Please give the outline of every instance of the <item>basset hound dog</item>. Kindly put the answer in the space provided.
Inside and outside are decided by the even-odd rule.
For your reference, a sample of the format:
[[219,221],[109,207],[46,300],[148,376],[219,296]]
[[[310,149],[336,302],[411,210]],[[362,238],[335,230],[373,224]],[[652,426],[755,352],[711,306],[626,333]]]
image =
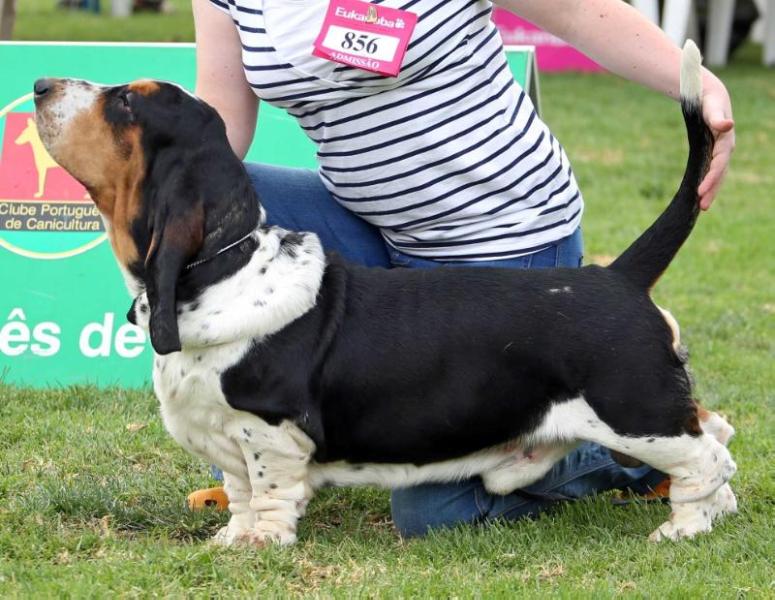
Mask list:
[[298,521],[315,489],[327,484],[401,486],[481,476],[488,491],[503,495],[533,482],[583,439],[656,467],[671,476],[672,515],[651,537],[676,539],[710,531],[714,519],[737,508],[728,482],[737,469],[726,446],[734,430],[720,415],[700,409],[695,401],[675,318],[652,302],[648,293],[691,232],[698,213],[697,189],[712,153],[712,138],[702,119],[700,52],[690,43],[683,52],[680,97],[691,149],[681,187],[660,217],[608,267],[538,270],[442,268],[430,270],[364,268],[322,251],[317,235],[265,226],[265,216],[243,166],[229,146],[223,122],[214,109],[173,84],[148,80],[110,87],[71,79],[45,79],[35,82],[36,121],[44,143],[55,160],[85,185],[104,219],[113,250],[134,300],[128,319],[148,329],[155,354],[152,378],[166,428],[181,446],[223,470],[231,517],[215,538],[218,543],[293,543]]

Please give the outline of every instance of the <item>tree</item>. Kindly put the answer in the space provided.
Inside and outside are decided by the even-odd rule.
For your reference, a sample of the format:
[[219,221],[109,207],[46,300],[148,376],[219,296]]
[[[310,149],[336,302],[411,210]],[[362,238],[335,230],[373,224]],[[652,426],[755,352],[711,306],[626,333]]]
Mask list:
[[11,39],[15,18],[15,0],[0,0],[0,40],[7,40]]

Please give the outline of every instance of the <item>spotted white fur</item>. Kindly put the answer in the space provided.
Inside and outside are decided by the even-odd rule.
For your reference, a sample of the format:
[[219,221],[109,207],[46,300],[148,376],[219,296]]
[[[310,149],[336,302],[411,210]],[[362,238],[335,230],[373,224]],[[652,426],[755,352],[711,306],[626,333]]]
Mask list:
[[[230,277],[209,287],[196,300],[178,305],[178,323],[181,345],[184,351],[199,348],[208,348],[243,340],[260,339],[278,331],[313,307],[322,278],[325,264],[323,251],[317,236],[310,234],[305,235],[298,249],[298,257],[292,257],[281,250],[281,240],[287,231],[278,227],[257,229],[252,235],[258,242],[258,247],[248,264]],[[135,317],[139,326],[148,329],[148,298],[143,292],[138,299]]]
[[194,301],[180,306],[178,322],[182,347],[207,347],[228,343],[239,339],[262,338],[278,331],[313,307],[322,278],[325,262],[323,251],[317,236],[307,234],[298,249],[299,256],[295,259],[280,249],[280,241],[287,231],[276,228],[257,230],[254,235],[260,245],[248,264],[229,278],[210,287]]
[[[445,482],[481,474],[488,490],[494,493],[507,493],[534,482],[573,447],[572,438],[589,439],[620,448],[675,475],[671,486],[672,516],[651,537],[656,540],[689,536],[709,530],[713,519],[737,510],[734,495],[726,482],[735,469],[722,445],[710,436],[671,438],[629,438],[615,435],[593,412],[582,398],[555,406],[532,435],[536,439],[555,438],[555,442],[536,447],[527,445],[527,440],[475,453],[460,459],[425,465],[349,464],[343,462],[320,464],[310,461],[315,449],[308,437],[292,423],[285,422],[278,427],[269,426],[256,416],[228,408],[219,390],[213,390],[218,402],[214,405],[201,394],[203,387],[185,389],[185,398],[180,398],[180,412],[173,413],[170,402],[163,403],[164,420],[173,435],[182,445],[224,469],[226,490],[230,500],[231,520],[217,535],[216,541],[223,544],[276,542],[286,544],[295,541],[296,523],[314,489],[324,485],[375,485],[393,488],[428,482]],[[191,401],[196,397],[205,400],[201,405]],[[709,461],[697,460],[705,455]]]
[[[303,432],[289,422],[273,428],[254,415],[230,408],[221,390],[220,376],[223,371],[240,360],[253,342],[277,331],[309,310],[314,304],[324,269],[324,260],[318,237],[305,235],[294,257],[282,251],[280,241],[287,231],[277,228],[257,230],[254,234],[259,243],[249,263],[232,276],[210,287],[193,302],[178,305],[182,352],[155,357],[153,374],[154,388],[161,405],[162,418],[169,432],[184,448],[224,470],[232,520],[215,538],[221,544],[269,539],[288,544],[295,540],[296,523],[310,494],[306,466],[315,448]],[[144,294],[137,300],[135,313],[138,325],[148,328],[148,303]]]

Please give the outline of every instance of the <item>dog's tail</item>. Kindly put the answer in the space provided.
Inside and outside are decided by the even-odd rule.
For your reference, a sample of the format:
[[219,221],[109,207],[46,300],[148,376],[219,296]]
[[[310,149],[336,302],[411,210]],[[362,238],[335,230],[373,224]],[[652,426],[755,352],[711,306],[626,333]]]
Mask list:
[[644,290],[650,289],[666,269],[693,229],[699,210],[699,201],[697,189],[709,166],[713,145],[713,137],[702,117],[702,76],[700,51],[690,39],[683,47],[680,78],[680,99],[689,141],[689,157],[681,185],[670,204],[654,223],[610,265],[611,269],[622,273],[634,284]]

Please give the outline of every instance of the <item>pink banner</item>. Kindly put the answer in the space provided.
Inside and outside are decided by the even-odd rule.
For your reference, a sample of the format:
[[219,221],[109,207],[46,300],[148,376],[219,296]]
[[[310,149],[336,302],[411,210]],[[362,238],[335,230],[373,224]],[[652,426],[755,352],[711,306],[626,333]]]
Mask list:
[[536,47],[537,64],[539,71],[551,72],[562,71],[574,71],[591,72],[603,70],[598,64],[557,37],[540,29],[531,23],[504,9],[496,8],[493,14],[493,20],[500,30],[505,45],[528,45]]

